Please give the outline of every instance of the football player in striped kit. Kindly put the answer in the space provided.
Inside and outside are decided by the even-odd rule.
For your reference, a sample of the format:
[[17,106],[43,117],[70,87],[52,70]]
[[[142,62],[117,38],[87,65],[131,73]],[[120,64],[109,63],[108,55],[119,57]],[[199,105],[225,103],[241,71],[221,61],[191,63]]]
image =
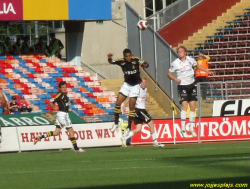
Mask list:
[[34,141],[34,145],[39,141],[41,141],[41,139],[53,136],[56,136],[60,134],[62,128],[66,127],[65,128],[69,133],[69,137],[76,153],[81,153],[85,152],[85,151],[78,147],[77,144],[76,140],[74,136],[74,131],[72,127],[68,112],[69,110],[69,103],[74,101],[69,101],[69,97],[67,95],[67,86],[65,81],[63,81],[59,83],[59,87],[60,91],[55,98],[51,99],[50,106],[56,110],[58,110],[58,107],[53,104],[57,103],[59,107],[59,110],[56,116],[56,125],[55,123],[56,128],[55,131],[50,131],[45,134],[36,136],[35,140]]
[[127,132],[127,135],[121,138],[123,148],[124,147],[126,147],[127,140],[136,134],[140,132],[142,128],[142,124],[145,123],[150,127],[150,130],[153,142],[153,146],[156,147],[164,147],[164,144],[162,144],[158,143],[153,121],[150,115],[145,108],[146,106],[146,101],[153,103],[148,100],[147,99],[147,87],[146,89],[147,82],[146,78],[143,78],[141,83],[140,86],[140,90],[139,95],[137,98],[135,108],[136,115],[135,118],[136,129],[135,129],[131,131]]
[[115,64],[121,67],[124,74],[124,81],[117,96],[116,107],[115,105],[114,112],[115,122],[111,129],[111,132],[114,132],[119,126],[119,116],[121,112],[121,105],[128,96],[129,98],[129,112],[128,127],[131,128],[131,124],[134,120],[135,114],[135,108],[136,100],[139,94],[140,85],[141,81],[140,72],[140,67],[144,68],[148,68],[149,67],[148,63],[141,59],[133,56],[131,50],[129,49],[124,49],[123,54],[124,58],[113,59],[113,54],[111,53],[108,54],[108,62],[111,64]]

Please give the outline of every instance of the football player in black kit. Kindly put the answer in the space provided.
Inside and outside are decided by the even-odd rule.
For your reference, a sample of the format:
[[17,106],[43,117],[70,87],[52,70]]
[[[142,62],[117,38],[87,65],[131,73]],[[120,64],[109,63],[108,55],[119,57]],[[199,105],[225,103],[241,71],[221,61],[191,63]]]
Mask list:
[[61,129],[65,127],[66,129],[69,133],[69,137],[73,145],[74,149],[76,153],[80,153],[85,152],[85,151],[78,147],[74,135],[74,131],[71,125],[71,121],[69,117],[68,110],[69,112],[69,103],[74,101],[69,101],[69,97],[67,95],[67,88],[66,83],[67,82],[63,81],[59,83],[59,87],[60,91],[55,98],[51,99],[50,106],[56,110],[58,110],[58,107],[53,104],[57,103],[59,107],[59,110],[56,116],[56,125],[55,123],[56,128],[55,131],[50,131],[45,134],[38,136],[37,135],[34,141],[34,145],[39,141],[44,138],[46,138],[52,136],[58,136],[61,131]]
[[114,132],[116,128],[118,128],[119,119],[119,115],[121,111],[121,105],[124,100],[128,97],[129,97],[129,114],[128,127],[131,131],[131,124],[134,119],[135,115],[135,106],[138,95],[139,96],[140,86],[141,80],[139,67],[148,68],[148,63],[141,59],[137,57],[132,56],[132,53],[130,49],[125,49],[123,52],[123,58],[116,59],[116,60],[112,59],[113,55],[112,53],[108,53],[108,62],[111,64],[115,64],[121,67],[122,70],[124,74],[124,81],[121,87],[117,97],[116,105],[114,111],[115,122],[111,129],[111,132]]

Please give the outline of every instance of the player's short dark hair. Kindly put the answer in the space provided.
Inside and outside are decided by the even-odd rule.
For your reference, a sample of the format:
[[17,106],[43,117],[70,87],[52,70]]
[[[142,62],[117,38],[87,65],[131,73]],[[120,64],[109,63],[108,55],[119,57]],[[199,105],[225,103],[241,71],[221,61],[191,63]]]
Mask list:
[[59,88],[61,88],[61,86],[66,85],[66,81],[61,81],[59,84]]
[[130,53],[132,54],[131,50],[127,48],[123,50],[123,54],[125,57],[125,54]]
[[55,33],[50,33],[49,35],[50,37],[54,36],[55,38]]
[[177,53],[180,48],[181,48],[185,50],[185,52],[187,52],[187,48],[184,46],[179,46],[176,51]]

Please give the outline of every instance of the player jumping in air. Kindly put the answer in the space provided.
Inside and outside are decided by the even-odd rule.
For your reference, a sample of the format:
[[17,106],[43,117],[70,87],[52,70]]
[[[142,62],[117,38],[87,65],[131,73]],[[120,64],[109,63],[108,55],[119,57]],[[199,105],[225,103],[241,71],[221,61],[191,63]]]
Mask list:
[[69,112],[69,98],[67,95],[67,88],[66,83],[67,82],[63,81],[59,83],[59,87],[60,91],[54,99],[51,99],[50,106],[56,110],[58,110],[58,107],[53,104],[57,103],[59,107],[59,111],[56,116],[56,125],[55,123],[56,128],[55,131],[50,131],[45,134],[38,136],[37,135],[34,141],[34,145],[39,141],[41,141],[41,139],[53,136],[58,136],[61,131],[61,129],[65,127],[66,129],[69,133],[69,137],[73,145],[74,149],[76,153],[80,153],[85,152],[85,151],[78,147],[77,144],[76,140],[74,136],[74,131],[71,125],[71,121],[69,117],[68,110]]
[[145,123],[150,127],[150,131],[152,136],[153,142],[153,146],[156,147],[164,147],[164,144],[162,144],[158,143],[156,135],[154,128],[154,124],[152,119],[149,113],[145,109],[147,97],[147,91],[146,84],[147,86],[147,81],[144,77],[141,82],[139,95],[136,101],[136,107],[135,105],[136,114],[135,119],[136,129],[128,132],[127,136],[125,136],[121,138],[123,148],[124,147],[126,147],[126,141],[133,136],[141,131],[142,127],[142,124]]
[[131,124],[134,119],[135,115],[135,106],[136,100],[139,95],[141,79],[140,76],[140,72],[139,67],[148,68],[148,63],[141,59],[137,57],[132,56],[132,54],[131,50],[127,49],[126,48],[123,52],[123,58],[116,59],[116,60],[112,59],[113,55],[112,53],[108,53],[108,62],[111,64],[115,64],[120,66],[121,67],[124,74],[124,81],[117,97],[116,105],[114,111],[115,122],[111,129],[111,132],[114,132],[115,130],[119,125],[118,126],[119,120],[119,115],[121,112],[121,105],[124,100],[128,97],[129,97],[129,111],[128,128],[132,129],[131,128]]
[[[187,49],[183,46],[179,46],[181,47],[177,48],[177,52],[179,57],[175,61],[171,63],[171,66],[168,73],[168,77],[178,83],[178,92],[180,100],[181,105],[182,103],[181,118],[181,127],[182,125],[181,132],[182,136],[185,138],[187,137],[186,130],[186,120],[188,104],[190,107],[189,119],[190,121],[190,127],[188,131],[192,134],[193,137],[197,137],[197,135],[194,129],[195,123],[195,101],[197,101],[197,90],[195,85],[194,84],[194,71],[193,66],[197,66],[198,69],[203,71],[209,74],[209,75],[213,75],[213,72],[211,72],[204,68],[200,65],[192,58],[188,56],[187,55]],[[173,76],[173,72],[177,72],[177,78]]]

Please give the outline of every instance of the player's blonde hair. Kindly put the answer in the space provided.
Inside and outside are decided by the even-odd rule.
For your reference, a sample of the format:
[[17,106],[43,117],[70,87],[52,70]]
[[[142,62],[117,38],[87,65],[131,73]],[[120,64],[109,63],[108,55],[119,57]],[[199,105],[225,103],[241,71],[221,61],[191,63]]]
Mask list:
[[178,54],[178,50],[182,48],[183,50],[184,48],[185,52],[187,52],[187,48],[184,46],[179,46],[176,51]]

